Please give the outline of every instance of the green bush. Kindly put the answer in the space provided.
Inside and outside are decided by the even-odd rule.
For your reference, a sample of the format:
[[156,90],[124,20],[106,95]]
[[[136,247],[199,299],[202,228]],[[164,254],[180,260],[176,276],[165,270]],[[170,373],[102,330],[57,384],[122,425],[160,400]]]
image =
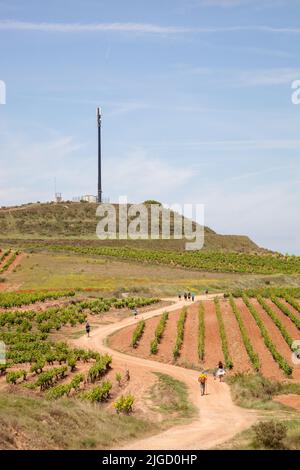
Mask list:
[[150,350],[151,354],[157,354],[158,350],[158,345],[160,342],[164,332],[168,318],[169,315],[168,312],[164,312],[157,326],[154,334],[155,336],[153,340],[151,341],[150,346]]
[[108,381],[104,381],[101,385],[95,387],[88,391],[87,391],[80,395],[82,399],[91,401],[92,402],[100,402],[108,400],[110,395],[110,391],[112,387],[112,383]]
[[150,346],[150,353],[153,354],[157,354],[158,350],[158,343],[157,338],[155,338],[151,341]]
[[146,321],[142,320],[140,321],[139,321],[134,331],[133,332],[131,346],[135,348],[138,346],[139,341],[141,338],[144,331],[145,326],[145,322]]
[[133,406],[135,399],[132,395],[128,395],[126,396],[122,395],[114,404],[115,409],[118,414],[122,412],[126,414],[128,414],[132,412],[133,410]]
[[112,361],[112,357],[110,355],[106,354],[102,356],[100,356],[100,357],[95,364],[92,365],[88,372],[88,380],[93,383],[104,375],[106,374],[106,373],[110,367]]
[[287,436],[287,428],[285,424],[274,420],[269,421],[262,421],[252,427],[255,433],[255,439],[257,444],[261,447],[269,449],[277,450],[284,449],[283,441]]
[[121,386],[122,378],[122,377],[121,373],[117,372],[119,373],[116,373],[116,380],[119,386]]
[[11,371],[6,374],[6,379],[7,383],[15,385],[18,379],[23,378],[21,379],[26,380],[27,372],[24,370],[20,370],[16,371]]
[[185,305],[181,311],[178,322],[177,323],[177,333],[175,345],[173,351],[173,356],[175,360],[180,356],[180,351],[183,343],[185,322],[187,315],[187,308]]
[[199,305],[198,319],[199,323],[198,334],[198,355],[200,360],[203,361],[205,356],[205,325],[204,316],[205,314],[204,305],[201,301]]

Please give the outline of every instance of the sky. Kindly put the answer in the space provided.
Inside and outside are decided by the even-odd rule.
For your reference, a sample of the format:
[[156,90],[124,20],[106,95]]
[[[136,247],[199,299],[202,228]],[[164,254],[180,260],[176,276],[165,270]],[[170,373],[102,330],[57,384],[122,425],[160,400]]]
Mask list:
[[205,204],[205,224],[219,233],[247,235],[260,245],[280,252],[300,255],[300,105],[292,104],[292,82],[300,79],[300,0],[151,0],[52,0],[48,2],[33,0],[0,0],[0,80],[6,84],[6,104],[0,105],[0,206],[53,199],[55,188],[67,199],[86,194],[97,194],[97,150],[96,105],[102,108],[103,195],[114,202],[123,194],[132,202],[154,199],[170,204]]

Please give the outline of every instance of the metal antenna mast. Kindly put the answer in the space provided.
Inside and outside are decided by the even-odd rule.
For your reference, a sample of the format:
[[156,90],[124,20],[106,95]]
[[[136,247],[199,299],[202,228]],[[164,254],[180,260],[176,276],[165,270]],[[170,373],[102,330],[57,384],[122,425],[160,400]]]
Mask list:
[[98,203],[102,203],[102,174],[101,169],[102,171],[101,164],[101,108],[97,107],[97,118],[98,138],[98,188],[97,201]]

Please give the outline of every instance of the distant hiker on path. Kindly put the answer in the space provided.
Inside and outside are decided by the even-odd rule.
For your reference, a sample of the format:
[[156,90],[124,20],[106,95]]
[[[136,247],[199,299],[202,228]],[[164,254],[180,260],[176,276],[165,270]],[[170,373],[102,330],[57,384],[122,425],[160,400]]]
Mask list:
[[198,381],[200,385],[201,396],[204,396],[205,394],[206,389],[207,375],[203,373],[201,373],[198,378]]
[[91,328],[89,323],[88,320],[85,327],[88,338],[90,336],[90,332]]
[[138,312],[137,308],[134,308],[133,313],[134,317],[136,318],[138,314]]
[[226,373],[222,362],[220,361],[219,361],[217,369],[215,375],[215,380],[218,376],[221,383],[223,380],[223,378],[225,374]]
[[191,298],[191,293],[189,291],[188,296],[188,300],[192,299]]
[[185,291],[184,295],[184,299],[186,302],[187,298],[187,293]]
[[178,296],[178,297],[180,301],[182,296],[181,295],[181,292]]
[[205,294],[208,295],[208,289],[206,289]]
[[193,294],[192,294],[192,299],[193,303],[195,299],[195,295]]

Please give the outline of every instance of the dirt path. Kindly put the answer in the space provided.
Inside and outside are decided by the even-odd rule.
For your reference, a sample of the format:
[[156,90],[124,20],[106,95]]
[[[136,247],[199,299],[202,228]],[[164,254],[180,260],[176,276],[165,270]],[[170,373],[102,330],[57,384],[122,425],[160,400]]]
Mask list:
[[[118,366],[124,364],[137,375],[139,371],[148,372],[159,372],[167,374],[185,383],[188,387],[191,400],[199,411],[199,415],[192,423],[173,427],[159,434],[125,445],[123,449],[153,449],[158,450],[175,449],[209,449],[231,438],[237,433],[251,426],[257,418],[255,412],[242,409],[234,405],[231,398],[229,387],[224,383],[220,383],[209,377],[208,386],[208,394],[204,397],[200,396],[197,378],[197,372],[169,364],[160,363],[142,358],[128,355],[111,349],[107,344],[107,337],[124,327],[134,325],[137,320],[133,318],[127,318],[116,324],[106,325],[93,331],[90,338],[82,337],[72,342],[78,346],[93,349],[112,354],[114,363]],[[176,311],[184,305],[184,301],[176,301],[173,305],[148,312],[143,315],[144,319],[151,318],[161,314],[165,311]]]

